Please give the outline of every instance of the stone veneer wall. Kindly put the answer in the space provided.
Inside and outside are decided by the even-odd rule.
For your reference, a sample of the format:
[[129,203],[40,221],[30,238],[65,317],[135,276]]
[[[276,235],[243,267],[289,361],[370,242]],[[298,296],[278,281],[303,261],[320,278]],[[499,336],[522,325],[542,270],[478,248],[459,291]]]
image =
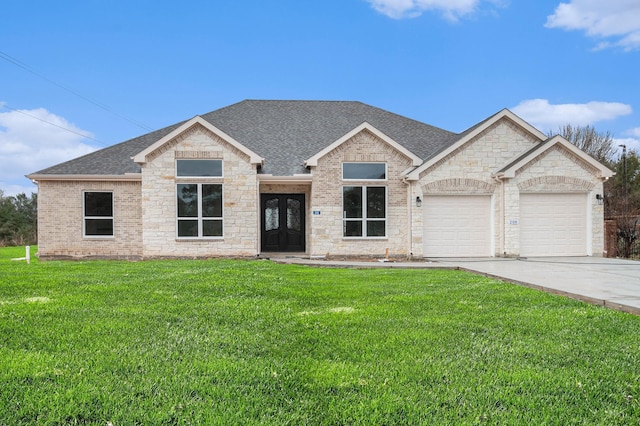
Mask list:
[[[515,178],[496,183],[491,174],[538,141],[505,118],[491,127],[464,146],[423,172],[419,180],[408,186],[398,176],[411,166],[411,161],[371,133],[365,130],[323,157],[313,171],[313,185],[258,183],[256,171],[246,155],[198,124],[150,155],[142,169],[143,182],[117,181],[100,182],[86,181],[40,181],[38,202],[39,254],[40,258],[80,257],[136,258],[147,257],[253,256],[259,252],[259,193],[305,193],[307,253],[312,255],[346,255],[383,256],[388,249],[391,256],[421,256],[423,251],[422,209],[415,205],[415,198],[431,194],[493,194],[496,254],[519,255],[519,229],[517,225],[508,225],[509,220],[519,219],[519,194],[523,192],[589,192],[592,229],[592,255],[601,255],[603,250],[603,206],[598,204],[594,194],[602,193],[602,183],[593,167],[563,148],[554,147],[518,172]],[[223,183],[224,215],[224,237],[201,240],[178,240],[176,232],[176,185],[180,183]],[[387,187],[387,237],[378,239],[350,239],[342,237],[342,187],[346,185],[383,185]],[[114,238],[82,238],[82,191],[114,191]],[[188,179],[175,177],[175,158],[221,158],[224,163],[224,178]],[[387,181],[342,182],[342,162],[387,162]],[[310,215],[316,209],[321,215]]]
[[[519,194],[523,192],[577,192],[590,193],[589,201],[593,236],[592,241],[592,255],[601,255],[603,250],[603,208],[594,197],[596,193],[602,194],[602,183],[595,168],[565,149],[558,146],[551,149],[519,171],[514,179],[508,179],[497,183],[490,175],[540,142],[507,119],[503,119],[493,125],[453,153],[423,172],[418,182],[412,185],[413,197],[434,194],[492,194],[493,200],[495,255],[518,256],[520,251],[519,206]],[[414,255],[422,254],[422,212],[414,213],[412,248]]]
[[604,206],[598,203],[595,194],[603,194],[603,181],[597,177],[597,170],[571,152],[560,146],[557,146],[548,150],[533,162],[527,165],[517,172],[515,178],[505,182],[505,242],[503,250],[508,255],[519,255],[520,230],[518,225],[508,225],[509,220],[519,223],[520,212],[519,205],[519,198],[521,193],[581,193],[591,194],[588,198],[591,220],[592,245],[590,254],[594,256],[602,256],[604,249]]
[[[424,197],[430,194],[447,195],[458,195],[467,194],[474,195],[485,194],[494,196],[493,204],[494,208],[493,215],[497,223],[503,216],[501,208],[502,204],[502,198],[501,186],[490,176],[497,170],[514,159],[519,155],[531,148],[539,141],[510,120],[505,118],[494,124],[452,153],[421,173],[419,181],[413,185],[413,199],[417,196]],[[421,256],[423,252],[422,210],[416,209],[414,216],[412,250],[415,256]],[[493,237],[496,242],[495,253],[500,254],[499,243],[502,239],[502,226],[494,226],[495,231]]]
[[[258,187],[255,166],[250,164],[248,156],[200,125],[195,125],[151,154],[142,168],[143,183],[142,187],[143,251],[144,257],[180,257],[253,256],[258,253]],[[202,239],[178,239],[176,228],[176,183],[223,183],[223,237]],[[223,178],[176,178],[175,171],[176,158],[210,158],[223,160]]]
[[[406,256],[410,255],[409,240],[410,230],[408,204],[408,185],[402,182],[400,174],[411,166],[411,160],[380,139],[370,132],[365,130],[339,146],[318,161],[318,166],[313,169],[313,182],[310,207],[310,211],[320,211],[319,215],[310,215],[311,234],[307,244],[312,256],[366,256],[383,257],[388,250],[390,256]],[[387,199],[386,238],[368,238],[350,239],[343,236],[342,186],[387,186]],[[342,162],[387,162],[387,181],[342,181]]]
[[[102,182],[84,181],[51,181],[41,180],[38,185],[38,256],[42,259],[91,257],[136,259],[142,257],[141,194],[141,182],[115,181]],[[114,204],[114,237],[83,237],[83,191],[112,191]]]

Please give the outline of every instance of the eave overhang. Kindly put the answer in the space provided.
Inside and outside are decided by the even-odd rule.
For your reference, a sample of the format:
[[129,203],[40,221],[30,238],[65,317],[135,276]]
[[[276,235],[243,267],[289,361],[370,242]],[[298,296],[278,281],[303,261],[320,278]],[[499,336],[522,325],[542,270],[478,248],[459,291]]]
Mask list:
[[100,175],[78,174],[34,174],[26,175],[27,178],[33,181],[142,181],[141,173],[128,173],[123,175]]
[[257,176],[259,182],[270,183],[297,184],[311,184],[313,177],[311,174],[297,174],[290,176],[276,176],[269,174],[258,174]]

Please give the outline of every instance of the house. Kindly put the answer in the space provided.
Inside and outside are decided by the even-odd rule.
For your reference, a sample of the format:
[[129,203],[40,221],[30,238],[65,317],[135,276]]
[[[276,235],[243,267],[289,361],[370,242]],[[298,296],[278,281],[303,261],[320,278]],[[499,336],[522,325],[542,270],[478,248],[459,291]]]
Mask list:
[[358,102],[328,101],[272,101],[246,100],[28,175],[38,183],[39,257],[44,258],[123,258],[253,256],[277,252],[292,252],[309,256],[384,256],[415,257],[553,256],[601,256],[603,251],[603,182],[614,173],[561,137],[549,137],[505,109],[461,133],[450,132]]

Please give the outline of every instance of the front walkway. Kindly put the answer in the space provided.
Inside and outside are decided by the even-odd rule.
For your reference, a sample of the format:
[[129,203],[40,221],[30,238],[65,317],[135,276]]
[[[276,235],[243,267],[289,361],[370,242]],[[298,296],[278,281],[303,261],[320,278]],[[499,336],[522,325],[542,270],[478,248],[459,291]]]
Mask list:
[[592,257],[507,258],[447,258],[409,262],[402,262],[319,260],[300,257],[282,257],[271,259],[279,263],[302,264],[311,266],[353,268],[401,268],[424,269],[428,268],[449,269],[459,269],[481,274],[555,294],[558,294],[634,314],[640,315],[640,262],[627,260]]

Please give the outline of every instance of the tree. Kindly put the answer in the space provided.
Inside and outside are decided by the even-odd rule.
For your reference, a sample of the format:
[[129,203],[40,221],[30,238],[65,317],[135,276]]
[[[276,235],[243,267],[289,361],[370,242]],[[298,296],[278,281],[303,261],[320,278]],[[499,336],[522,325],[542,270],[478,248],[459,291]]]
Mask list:
[[[638,243],[638,219],[640,215],[640,163],[637,152],[633,151],[618,156],[618,147],[609,131],[605,132],[599,132],[592,126],[574,126],[567,124],[559,129],[560,135],[579,148],[616,172],[615,176],[604,183],[605,205],[605,218],[616,220],[618,240],[618,255],[622,257],[630,257]],[[549,137],[554,136],[550,132]]]
[[616,175],[605,183],[606,202],[605,207],[605,216],[616,220],[618,231],[618,254],[622,257],[631,257],[638,242],[638,227],[640,215],[640,158],[637,152],[631,151],[621,155],[615,166]]
[[[560,128],[558,134],[582,150],[607,166],[611,166],[615,161],[617,147],[610,132],[608,131],[604,133],[598,131],[593,127],[588,125],[583,127],[567,124]],[[551,132],[547,135],[550,137],[554,136]]]
[[37,241],[37,194],[32,194],[30,198],[23,193],[15,196],[4,196],[4,192],[0,189],[0,246],[11,245],[22,245],[35,244]]

